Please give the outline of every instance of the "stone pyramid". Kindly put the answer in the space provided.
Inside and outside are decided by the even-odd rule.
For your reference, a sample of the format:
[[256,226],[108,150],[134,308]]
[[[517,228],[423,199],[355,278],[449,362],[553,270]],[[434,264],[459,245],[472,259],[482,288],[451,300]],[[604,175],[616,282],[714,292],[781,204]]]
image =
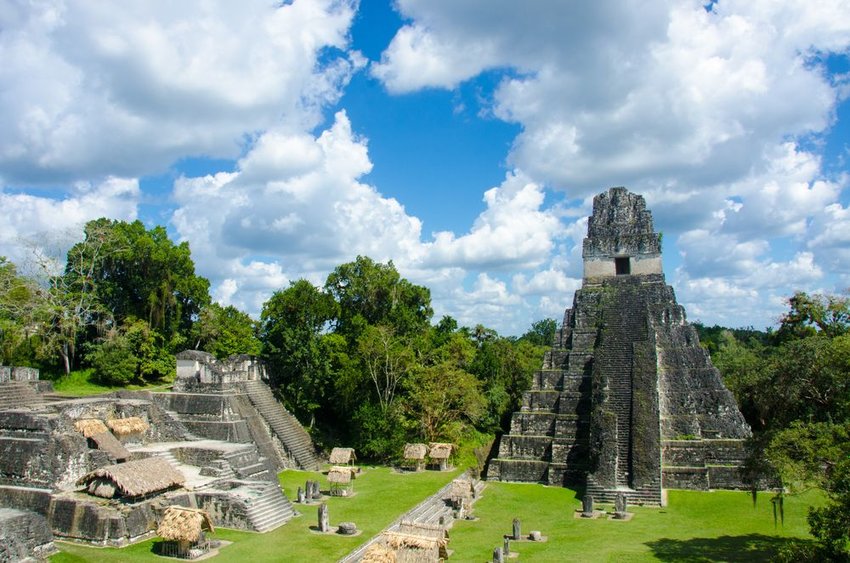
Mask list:
[[524,397],[520,411],[513,414],[509,431],[501,437],[497,455],[488,466],[488,479],[533,482],[582,487],[598,501],[612,501],[618,493],[625,493],[631,503],[662,504],[662,487],[696,489],[743,488],[739,470],[745,456],[742,442],[752,434],[697,335],[663,276],[660,237],[655,231],[643,198],[621,187],[596,195],[583,246],[584,276],[582,288],[575,293],[573,306],[565,312],[562,328]]

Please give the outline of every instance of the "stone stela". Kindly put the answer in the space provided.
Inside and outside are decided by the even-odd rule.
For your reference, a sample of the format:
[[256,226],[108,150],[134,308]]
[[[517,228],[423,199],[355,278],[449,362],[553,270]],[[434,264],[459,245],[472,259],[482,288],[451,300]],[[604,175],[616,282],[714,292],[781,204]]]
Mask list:
[[598,502],[613,502],[618,494],[626,494],[634,504],[660,505],[663,501],[662,487],[703,490],[746,488],[738,473],[745,457],[744,442],[752,433],[699,341],[662,272],[661,241],[643,197],[618,186],[596,196],[583,245],[584,278],[540,371],[534,375],[531,389],[524,394],[521,410],[513,414],[510,427],[500,440],[497,457],[490,462],[487,479],[582,487]]

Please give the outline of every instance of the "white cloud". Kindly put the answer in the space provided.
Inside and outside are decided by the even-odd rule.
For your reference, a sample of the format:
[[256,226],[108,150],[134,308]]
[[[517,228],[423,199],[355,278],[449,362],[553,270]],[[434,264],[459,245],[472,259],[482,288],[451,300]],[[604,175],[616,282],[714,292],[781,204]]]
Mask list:
[[3,254],[15,262],[27,261],[26,247],[33,245],[42,246],[49,244],[56,247],[46,250],[61,257],[75,243],[82,237],[84,224],[88,221],[102,217],[131,221],[136,219],[140,195],[138,180],[111,177],[96,185],[86,182],[79,182],[73,185],[69,194],[59,199],[21,193],[13,193],[0,189],[0,208],[4,217],[0,224],[0,247],[4,248]]
[[522,174],[510,173],[503,184],[485,192],[484,197],[487,208],[475,221],[469,233],[459,237],[450,232],[439,232],[434,235],[434,242],[428,246],[428,255],[424,264],[434,267],[461,265],[470,268],[522,268],[538,266],[548,259],[555,239],[560,235],[562,227],[558,219],[548,211],[543,209],[544,190]]
[[[403,275],[431,288],[437,315],[452,314],[464,322],[472,322],[474,311],[485,312],[498,329],[512,331],[514,326],[497,315],[511,307],[524,311],[529,306],[502,281],[485,272],[496,270],[533,270],[548,261],[563,228],[556,214],[544,208],[544,192],[519,173],[510,173],[502,184],[485,192],[486,207],[467,234],[436,233],[431,240],[423,240],[419,218],[408,215],[401,204],[358,180],[372,168],[365,140],[356,136],[345,113],[340,111],[331,127],[316,137],[273,130],[262,135],[239,163],[235,172],[177,180],[173,196],[178,206],[171,220],[182,240],[189,240],[199,272],[211,279],[216,299],[242,307],[255,315],[272,292],[303,276],[319,285],[333,267],[365,254],[378,261],[393,260]],[[571,283],[553,270],[521,283],[533,297],[560,292]],[[469,293],[461,288],[468,277],[474,278],[474,287]]]
[[297,130],[317,124],[322,106],[339,98],[340,89],[363,60],[342,52],[319,63],[319,53],[326,48],[347,49],[347,35],[354,11],[349,0],[295,0],[290,3],[172,2],[70,3],[52,0],[26,6],[14,4],[0,11],[0,61],[0,163],[5,183],[55,182],[106,175],[138,175],[165,168],[184,155],[238,156],[244,137],[277,121]]
[[[770,323],[759,311],[782,302],[777,293],[826,282],[831,273],[845,271],[850,257],[846,208],[838,202],[848,179],[824,177],[817,139],[834,123],[836,103],[846,95],[846,78],[831,77],[819,61],[825,53],[846,53],[850,47],[850,14],[844,1],[791,2],[735,0],[713,4],[707,12],[704,2],[680,1],[643,3],[606,1],[581,4],[464,0],[401,0],[397,8],[409,19],[371,70],[391,92],[402,93],[430,87],[453,88],[487,70],[508,68],[493,95],[492,114],[521,126],[508,160],[529,182],[564,190],[571,200],[582,199],[584,212],[592,195],[611,185],[623,185],[646,195],[658,229],[665,231],[665,250],[683,255],[677,276],[702,314],[709,310],[711,288],[736,303],[722,314],[741,321],[746,313]],[[569,279],[579,276],[582,225],[576,222],[560,228],[560,235],[575,244],[552,244],[534,273],[516,275],[514,285],[521,294],[533,291],[537,284],[555,284],[555,268]]]

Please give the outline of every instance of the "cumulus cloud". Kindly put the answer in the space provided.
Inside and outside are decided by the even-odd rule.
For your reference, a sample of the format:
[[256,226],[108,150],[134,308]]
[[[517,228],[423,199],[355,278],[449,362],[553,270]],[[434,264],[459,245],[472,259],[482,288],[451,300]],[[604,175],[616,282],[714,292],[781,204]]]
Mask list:
[[61,256],[82,237],[84,224],[88,221],[102,217],[131,221],[136,219],[140,195],[138,180],[110,177],[100,183],[79,182],[74,184],[69,193],[58,199],[22,193],[16,193],[0,189],[0,207],[3,213],[3,220],[0,224],[0,246],[7,257],[16,262],[27,262],[28,247],[51,244],[50,253]]
[[[174,2],[71,3],[52,0],[33,4],[13,3],[0,11],[0,110],[0,169],[6,183],[58,182],[104,175],[138,175],[164,168],[185,155],[237,157],[246,137],[279,120],[298,130],[315,125],[321,117],[320,108],[339,97],[341,88],[362,61],[356,54],[346,54],[348,29],[354,13],[353,0],[295,0],[289,3]],[[335,55],[325,50],[333,48],[340,50]]]
[[[214,296],[220,301],[235,304],[255,313],[272,292],[303,276],[320,285],[330,269],[361,254],[380,261],[393,260],[403,274],[432,288],[438,313],[442,310],[457,314],[459,303],[482,305],[488,311],[523,304],[518,294],[513,294],[504,282],[488,276],[483,270],[533,269],[547,261],[562,227],[557,217],[545,209],[542,189],[519,174],[511,173],[501,185],[485,192],[486,207],[467,234],[458,237],[446,232],[437,233],[429,240],[423,240],[420,220],[408,214],[397,200],[386,197],[359,179],[371,170],[366,140],[356,135],[345,112],[338,112],[332,125],[317,136],[273,130],[261,135],[233,172],[177,180],[173,195],[178,207],[171,219],[181,238],[190,242],[200,273],[212,279]],[[554,286],[547,287],[542,278],[523,285],[536,295],[561,290],[566,282],[556,279]],[[475,281],[469,293],[461,289],[470,272]],[[499,321],[500,328],[511,326]]]
[[[583,5],[472,0],[449,1],[401,0],[397,7],[408,20],[371,70],[393,94],[428,88],[453,88],[487,70],[506,69],[492,96],[491,115],[522,126],[507,160],[534,184],[564,191],[586,213],[591,195],[611,185],[623,185],[645,194],[658,228],[668,234],[666,251],[681,253],[678,276],[691,303],[705,313],[714,290],[733,299],[736,308],[769,323],[757,303],[781,304],[781,299],[759,292],[768,287],[785,292],[823,282],[830,272],[842,272],[847,264],[846,209],[839,201],[847,179],[825,176],[816,141],[833,123],[836,104],[846,96],[845,78],[830,76],[821,62],[827,53],[846,53],[850,44],[850,14],[841,0],[825,0],[813,3],[733,0],[706,5],[701,2],[596,2]],[[536,274],[515,276],[515,290],[527,293],[546,280],[553,287],[559,279],[552,271],[564,272],[567,281],[579,275],[582,224],[575,222],[561,229],[575,243],[557,245]]]
[[429,255],[425,264],[436,267],[461,264],[469,268],[522,268],[539,266],[548,258],[554,242],[562,228],[557,218],[543,208],[545,191],[522,174],[510,173],[501,186],[492,188],[485,192],[484,197],[487,208],[475,221],[469,233],[459,237],[450,232],[437,232],[433,243],[428,246]]

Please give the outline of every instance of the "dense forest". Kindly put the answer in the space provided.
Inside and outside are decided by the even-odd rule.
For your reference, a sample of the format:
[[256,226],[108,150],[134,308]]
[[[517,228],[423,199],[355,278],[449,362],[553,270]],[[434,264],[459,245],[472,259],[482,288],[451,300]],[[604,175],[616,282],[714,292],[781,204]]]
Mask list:
[[[0,364],[38,366],[46,377],[59,379],[78,372],[102,385],[114,386],[168,383],[175,374],[175,353],[188,348],[201,349],[222,358],[239,353],[257,354],[267,361],[271,382],[288,408],[309,428],[318,443],[353,445],[362,457],[380,461],[393,460],[407,440],[452,441],[478,453],[481,463],[493,438],[506,425],[558,328],[553,318],[534,322],[522,337],[504,337],[483,326],[463,327],[449,316],[434,320],[429,290],[403,279],[393,265],[361,257],[333,269],[322,288],[302,279],[276,291],[263,306],[259,321],[231,306],[224,307],[211,301],[208,280],[196,274],[188,243],[173,244],[163,227],[145,228],[143,224],[100,219],[86,224],[84,239],[71,247],[60,270],[51,259],[34,252],[27,273],[0,256]],[[781,518],[783,497],[811,486],[824,490],[826,505],[810,509],[809,522],[815,541],[792,544],[782,554],[787,561],[847,560],[850,531],[850,301],[846,297],[794,294],[777,330],[734,329],[696,325],[703,343],[754,431],[748,478],[755,484],[775,485],[774,505]]]
[[516,407],[558,326],[552,318],[537,322],[521,338],[506,338],[483,326],[462,327],[450,316],[434,321],[429,290],[402,278],[392,263],[381,264],[363,256],[333,269],[322,288],[300,279],[274,293],[264,305],[259,322],[232,306],[223,307],[211,301],[208,280],[196,275],[188,244],[173,244],[163,227],[145,228],[143,224],[100,219],[86,224],[85,237],[68,251],[63,270],[57,271],[50,260],[34,253],[32,273],[24,276],[16,265],[0,257],[0,364],[38,366],[47,378],[82,372],[95,382],[107,386],[167,383],[175,372],[175,353],[188,348],[203,350],[222,358],[235,354],[257,354],[267,361],[271,381],[288,408],[310,429],[319,444],[349,444],[368,459],[387,460],[398,455],[404,442],[412,440],[444,440],[484,448]]

